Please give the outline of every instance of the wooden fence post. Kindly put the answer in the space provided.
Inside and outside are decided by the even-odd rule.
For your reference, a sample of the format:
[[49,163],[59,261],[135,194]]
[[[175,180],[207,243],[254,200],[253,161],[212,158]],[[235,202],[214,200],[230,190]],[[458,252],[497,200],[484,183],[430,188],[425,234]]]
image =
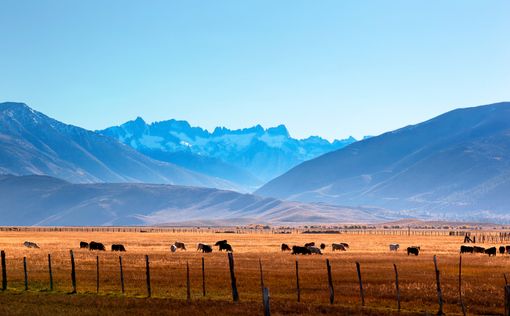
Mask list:
[[24,275],[24,281],[25,291],[28,291],[28,281],[27,264],[27,260],[25,256],[23,259]]
[[297,294],[297,302],[300,302],[300,290],[299,273],[299,269],[298,260],[296,260],[296,278]]
[[330,296],[330,304],[334,304],[334,289],[332,279],[331,267],[330,264],[329,259],[326,259],[326,263],[328,276],[328,281]]
[[394,264],[395,278],[396,291],[397,297],[397,306],[399,313],[401,309],[400,294],[399,284],[398,271],[396,264]]
[[191,301],[191,297],[190,280],[190,274],[189,267],[189,263],[187,260],[186,265],[186,276],[187,284],[186,282],[187,288],[187,302],[190,303]]
[[259,262],[260,278],[260,282],[261,286],[262,296],[264,296],[264,287],[265,289],[263,274],[263,272],[261,260],[259,257]]
[[462,255],[460,255],[459,260],[459,281],[458,279],[459,285],[459,298],[462,310],[464,316],[466,315],[466,311],[465,306],[463,301],[462,292]]
[[99,291],[100,282],[99,267],[99,256],[96,256],[96,292],[98,295]]
[[51,254],[48,254],[48,265],[49,277],[50,287],[50,291],[53,291],[54,287],[53,286],[53,278],[52,269],[51,258]]
[[263,300],[264,312],[264,316],[270,316],[270,304],[269,293],[269,289],[265,287],[264,286],[263,293]]
[[228,254],[229,265],[231,280],[232,291],[233,301],[235,302],[239,301],[239,297],[236,283],[236,279],[235,275],[234,264],[233,254],[230,252]]
[[505,316],[510,316],[510,286],[506,285],[504,289],[505,289]]
[[6,263],[5,252],[2,250],[0,254],[1,256],[2,275],[2,289],[4,292],[7,288],[7,280],[6,267]]
[[206,294],[206,289],[205,272],[205,261],[203,256],[202,259],[202,285],[203,295],[205,298]]
[[443,308],[443,300],[441,287],[440,282],[440,272],[438,268],[436,255],[434,255],[433,259],[434,261],[436,277],[437,290],[438,298],[439,310],[437,314],[438,315],[444,315]]
[[360,289],[360,294],[362,306],[365,306],[365,301],[363,287],[361,275],[360,265],[359,262],[356,262],[356,265],[358,277]]
[[151,297],[151,288],[150,277],[150,273],[149,256],[147,255],[145,256],[146,266],[146,274],[147,292],[147,296],[150,297]]
[[119,262],[120,272],[120,276],[121,288],[122,294],[125,294],[124,281],[123,267],[122,260],[122,256],[119,256]]
[[71,266],[71,274],[72,286],[73,290],[72,290],[71,294],[75,294],[77,293],[76,286],[76,277],[75,264],[74,255],[72,250],[70,250]]

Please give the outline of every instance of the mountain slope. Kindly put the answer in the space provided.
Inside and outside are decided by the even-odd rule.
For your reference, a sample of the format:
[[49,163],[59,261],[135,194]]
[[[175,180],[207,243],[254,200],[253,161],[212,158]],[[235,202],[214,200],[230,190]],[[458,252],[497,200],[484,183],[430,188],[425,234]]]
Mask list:
[[[301,140],[292,138],[284,125],[273,128],[265,129],[258,125],[254,127],[238,130],[232,130],[225,128],[217,128],[211,133],[199,127],[193,127],[186,121],[171,120],[147,124],[141,117],[121,125],[108,128],[98,132],[116,139],[155,159],[174,163],[186,168],[239,183],[244,186],[257,187],[302,162],[343,147],[355,141],[353,137],[340,141],[336,140],[332,143],[319,137],[312,137]],[[206,160],[206,164],[196,163]],[[179,159],[184,156],[188,159]]]
[[[510,197],[510,102],[505,102],[484,106],[454,110],[420,124],[405,127],[401,129],[355,143],[345,148],[304,163],[278,178],[270,182],[255,193],[262,195],[304,201],[318,201],[342,205],[368,205],[397,210],[412,209],[453,216],[482,211],[501,213],[506,212]],[[478,213],[482,216],[490,216],[484,213]]]
[[215,189],[165,185],[122,183],[114,184],[72,184],[65,181],[45,176],[19,176],[3,175],[0,180],[0,225],[135,225],[182,224],[211,223],[227,225],[254,223],[284,223],[289,224],[374,222],[395,218],[372,215],[372,211],[368,210],[322,205],[280,201],[272,198],[264,198],[252,195]]
[[8,102],[0,104],[0,173],[6,173],[18,175],[36,174],[53,176],[73,182],[138,182],[180,184],[226,188],[233,188],[231,184],[226,181],[217,179],[186,170],[175,165],[151,159],[111,138],[77,127],[59,122],[33,110],[24,104]]

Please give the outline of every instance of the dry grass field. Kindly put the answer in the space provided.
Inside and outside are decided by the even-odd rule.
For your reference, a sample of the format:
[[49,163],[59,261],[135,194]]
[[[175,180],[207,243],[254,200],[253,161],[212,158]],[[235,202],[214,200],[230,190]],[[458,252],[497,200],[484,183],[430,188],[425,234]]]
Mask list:
[[[8,291],[0,293],[0,315],[75,315],[118,315],[128,313],[135,315],[175,314],[180,315],[262,315],[259,257],[263,265],[265,284],[270,290],[272,315],[358,314],[369,315],[397,315],[393,264],[398,265],[403,315],[434,314],[438,311],[433,255],[437,254],[446,314],[461,314],[458,290],[458,250],[464,237],[451,236],[324,234],[256,234],[181,233],[29,232],[0,232],[0,249],[6,252]],[[510,273],[510,255],[492,257],[468,254],[463,256],[463,285],[464,301],[469,314],[503,314],[503,299],[504,273]],[[226,238],[234,249],[235,269],[240,301],[232,304],[227,255],[216,250],[210,254],[195,252],[197,242],[212,243]],[[79,250],[79,241],[101,241],[108,247],[113,243],[123,243],[128,251],[123,256],[126,295],[120,295],[119,253]],[[280,251],[280,244],[300,245],[311,241],[327,243],[328,247],[322,256],[295,256]],[[69,249],[75,252],[78,295],[71,295],[70,262]],[[335,293],[335,304],[330,305],[325,259],[330,259]],[[355,261],[360,262],[365,294],[365,307],[361,308]],[[152,298],[146,298],[145,254],[150,256]],[[299,261],[301,292],[301,303],[296,303],[295,259]],[[47,255],[51,253],[55,287],[53,292],[49,292]],[[191,303],[186,302],[186,262],[190,265],[191,291]],[[334,242],[347,242],[351,246],[347,252],[332,252],[330,245]],[[403,249],[410,245],[420,245],[422,250],[420,257],[408,256]],[[169,252],[169,245],[176,241],[183,241],[188,247],[188,251]],[[202,295],[201,257],[205,257],[206,297]],[[27,257],[29,292],[24,291],[23,257]],[[100,295],[96,294],[96,254],[100,261]],[[29,249],[22,246],[25,240],[37,242],[41,249]],[[388,246],[392,242],[400,243],[401,249],[396,253],[390,253]]]

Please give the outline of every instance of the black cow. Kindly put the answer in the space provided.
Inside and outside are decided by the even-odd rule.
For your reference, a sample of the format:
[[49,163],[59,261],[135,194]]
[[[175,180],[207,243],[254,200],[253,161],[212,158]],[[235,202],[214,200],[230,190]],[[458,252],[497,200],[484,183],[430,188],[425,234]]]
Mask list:
[[325,250],[326,246],[323,242],[322,244],[321,242],[320,247],[321,250]]
[[[197,251],[208,252],[212,252],[212,247],[210,245],[203,243],[198,243],[197,246]],[[211,251],[204,251],[204,248],[211,249]]]
[[420,247],[408,247],[407,250],[408,257],[410,254],[414,254],[412,255],[418,256],[420,251]]
[[505,246],[500,246],[499,249],[499,253],[503,255],[505,254],[506,250]]
[[491,255],[492,256],[496,256],[497,251],[496,247],[492,247],[490,248],[489,248],[485,250],[485,254],[488,254],[490,258]]
[[341,243],[345,248],[349,248],[349,244],[341,242],[343,243]]
[[117,251],[124,252],[126,251],[124,246],[121,244],[112,244],[111,249],[113,251]]
[[301,254],[304,255],[311,255],[311,250],[306,247],[297,246],[293,246],[292,249],[292,254],[295,255]]
[[307,247],[310,251],[313,254],[317,254],[322,255],[322,254],[321,250],[318,247],[312,246],[308,247]]
[[460,252],[461,254],[464,253],[473,253],[474,249],[472,246],[466,246],[462,245],[460,248]]
[[226,244],[227,242],[227,240],[220,240],[222,241],[217,241],[214,246],[220,246],[222,244]]
[[291,249],[287,244],[283,243],[281,246],[281,251],[290,251]]
[[223,243],[219,245],[219,251],[223,251],[224,250],[228,252],[233,252],[232,246],[230,244],[226,243]]
[[335,251],[337,250],[342,251],[346,251],[346,247],[341,243],[333,243],[332,246],[332,250]]
[[507,254],[510,254],[510,245],[509,247],[507,244],[506,249]]
[[308,247],[315,246],[315,242],[311,242],[309,243],[305,243],[304,247]]
[[105,251],[105,247],[104,244],[97,242],[91,241],[89,244],[89,250],[96,250]]
[[202,245],[201,249],[203,253],[211,253],[213,250],[211,246],[206,244],[202,244]]
[[484,247],[474,246],[473,248],[473,252],[476,253],[483,253],[485,252],[485,248]]
[[86,248],[85,249],[89,247],[89,243],[82,241],[80,243],[80,249]]

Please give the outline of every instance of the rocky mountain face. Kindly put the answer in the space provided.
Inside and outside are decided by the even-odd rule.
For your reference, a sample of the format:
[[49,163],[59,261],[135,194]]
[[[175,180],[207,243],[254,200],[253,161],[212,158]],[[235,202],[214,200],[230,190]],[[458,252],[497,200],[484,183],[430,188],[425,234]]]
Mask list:
[[176,184],[233,189],[238,188],[228,181],[194,172],[173,164],[152,159],[125,145],[112,138],[74,126],[62,123],[30,108],[25,104],[8,102],[0,104],[0,174],[27,175],[32,174],[53,176],[72,182],[81,183],[104,182],[138,182]]
[[284,199],[354,206],[369,206],[420,214],[432,214],[436,217],[466,219],[503,220],[510,221],[508,207],[510,200],[510,102],[505,102],[483,106],[454,110],[422,123],[406,127],[355,143],[347,147],[324,155],[300,165],[262,187],[256,194]]
[[121,125],[108,128],[98,132],[109,137],[113,137],[152,158],[173,163],[186,168],[212,176],[222,178],[240,185],[252,190],[297,165],[307,160],[312,159],[326,153],[346,146],[356,141],[353,137],[343,140],[336,140],[332,143],[320,137],[311,137],[300,140],[291,137],[286,127],[282,125],[272,128],[265,129],[259,125],[251,128],[236,130],[218,127],[212,133],[199,127],[193,127],[186,121],[171,120],[147,124],[141,117]]

